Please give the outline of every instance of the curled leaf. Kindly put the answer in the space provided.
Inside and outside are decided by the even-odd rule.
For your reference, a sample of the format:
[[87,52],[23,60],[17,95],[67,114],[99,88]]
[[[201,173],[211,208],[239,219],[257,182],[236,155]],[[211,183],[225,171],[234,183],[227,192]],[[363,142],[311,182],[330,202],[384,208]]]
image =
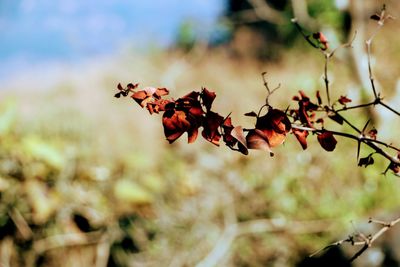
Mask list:
[[222,124],[224,120],[224,118],[217,113],[210,111],[208,112],[207,112],[205,117],[204,120],[203,125],[204,131],[203,129],[202,135],[206,140],[218,146],[219,146],[219,141],[221,137],[221,135],[218,129]]
[[268,151],[272,157],[274,155],[269,144],[267,139],[264,134],[260,131],[258,129],[258,131],[254,129],[249,131],[246,137],[246,141],[248,149],[254,149]]
[[293,133],[300,144],[302,146],[303,150],[307,149],[307,141],[306,139],[309,133],[305,130],[295,129],[293,127],[292,132]]
[[186,114],[182,111],[168,110],[163,114],[163,118],[162,121],[164,129],[164,133],[169,143],[172,143],[177,139],[184,133],[190,129],[191,129],[191,124],[188,120]]
[[246,155],[248,154],[247,143],[246,138],[244,134],[243,128],[241,126],[237,126],[233,128],[230,134],[234,138],[238,141],[238,148],[240,152]]
[[343,105],[346,105],[346,103],[349,103],[353,101],[346,96],[340,96],[340,98],[338,100],[339,103]]
[[368,155],[367,157],[361,158],[360,159],[358,163],[358,166],[362,167],[363,165],[366,168],[367,167],[374,164],[374,159],[372,158],[372,154]]
[[328,117],[332,120],[336,122],[341,125],[342,125],[344,121],[342,116],[341,116],[338,114],[334,113],[330,113],[329,115],[328,113]]
[[332,151],[335,149],[337,142],[332,132],[326,131],[317,136],[318,141],[322,147],[323,148],[327,151]]
[[205,88],[204,87],[200,95],[202,102],[205,107],[207,111],[210,111],[213,102],[216,97],[216,96],[215,92],[210,91]]

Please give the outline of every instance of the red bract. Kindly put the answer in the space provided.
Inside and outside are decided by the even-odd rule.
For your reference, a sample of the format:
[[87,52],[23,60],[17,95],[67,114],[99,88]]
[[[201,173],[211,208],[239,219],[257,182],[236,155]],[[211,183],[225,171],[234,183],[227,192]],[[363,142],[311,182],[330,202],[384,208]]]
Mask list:
[[352,100],[348,98],[346,97],[348,96],[340,96],[340,98],[338,100],[339,103],[343,105],[347,105],[345,104],[348,103],[352,102]]
[[322,46],[320,47],[323,51],[324,50],[328,49],[328,40],[325,35],[321,32],[316,32],[318,33],[314,33],[313,36]]
[[332,151],[335,149],[337,142],[332,132],[326,131],[317,135],[318,142],[320,143],[321,147],[325,149],[327,151]]

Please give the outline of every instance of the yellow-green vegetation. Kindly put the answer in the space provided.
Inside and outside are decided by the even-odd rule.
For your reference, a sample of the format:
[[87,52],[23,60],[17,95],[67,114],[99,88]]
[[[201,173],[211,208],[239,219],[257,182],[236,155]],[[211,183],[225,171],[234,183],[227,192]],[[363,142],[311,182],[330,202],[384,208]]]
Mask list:
[[[274,105],[285,108],[300,88],[312,96],[318,88],[323,93],[322,58],[309,49],[304,51],[288,51],[287,57],[277,62],[261,64],[250,60],[238,62],[219,51],[194,51],[186,55],[160,53],[145,57],[129,54],[118,59],[104,60],[68,71],[43,85],[39,77],[7,85],[1,93],[0,118],[0,266],[11,266],[211,266],[291,266],[302,257],[352,232],[353,228],[350,222],[363,223],[370,217],[388,216],[398,210],[400,180],[391,175],[380,175],[387,166],[376,157],[377,164],[366,169],[357,167],[355,142],[339,138],[336,151],[329,153],[321,149],[315,137],[309,136],[309,150],[303,151],[293,136],[289,136],[284,146],[274,149],[275,157],[255,150],[246,157],[222,147],[218,148],[201,140],[189,146],[183,138],[170,146],[164,140],[160,117],[149,116],[132,101],[112,98],[117,83],[139,82],[143,85],[166,86],[176,98],[193,89],[207,87],[218,93],[214,108],[225,114],[232,112],[233,120],[245,126],[255,122],[243,116],[244,112],[258,109],[264,102],[265,90],[262,84],[261,71],[267,71],[270,85],[281,83],[281,87],[270,99]],[[350,68],[344,59],[332,62],[332,95],[351,94],[356,97]],[[367,119],[366,114],[349,114],[349,119],[362,126]],[[398,138],[395,132],[386,138]]]

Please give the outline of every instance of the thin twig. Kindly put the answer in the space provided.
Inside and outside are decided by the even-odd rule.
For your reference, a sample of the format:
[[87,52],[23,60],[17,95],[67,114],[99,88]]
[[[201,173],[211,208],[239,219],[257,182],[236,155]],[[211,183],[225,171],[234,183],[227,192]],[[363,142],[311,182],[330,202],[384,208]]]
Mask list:
[[[332,133],[333,135],[340,136],[355,140],[358,142],[362,142],[368,146],[375,150],[376,153],[381,155],[387,159],[392,163],[398,165],[400,164],[400,160],[396,157],[392,156],[381,148],[376,145],[371,139],[366,138],[362,136],[358,136],[343,132],[333,131],[325,129],[318,129],[307,127],[302,126],[295,124],[290,125],[293,129],[304,130],[309,132],[322,133],[328,131]],[[397,150],[399,150],[396,148],[392,148]]]
[[[310,257],[313,257],[322,252],[335,246],[339,246],[345,243],[349,243],[353,246],[363,246],[348,260],[351,262],[358,258],[361,255],[381,236],[392,227],[400,222],[400,217],[390,222],[386,222],[370,219],[369,218],[369,223],[373,222],[382,225],[382,227],[375,234],[366,236],[360,233],[355,234],[350,236],[346,239],[341,240],[333,243],[311,254]],[[355,239],[362,239],[356,242]]]

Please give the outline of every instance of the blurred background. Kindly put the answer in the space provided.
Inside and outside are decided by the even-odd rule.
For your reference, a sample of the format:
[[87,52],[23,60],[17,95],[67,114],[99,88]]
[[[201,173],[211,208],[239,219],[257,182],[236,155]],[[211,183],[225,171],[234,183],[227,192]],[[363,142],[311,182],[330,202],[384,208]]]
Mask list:
[[[336,151],[327,153],[311,137],[308,150],[303,151],[293,136],[289,136],[285,144],[275,149],[273,158],[262,152],[252,150],[249,156],[240,155],[223,146],[218,148],[201,139],[188,146],[184,137],[170,146],[164,139],[160,116],[150,116],[131,100],[114,98],[117,84],[139,83],[143,86],[168,87],[173,99],[204,86],[217,93],[214,109],[221,114],[232,113],[233,123],[251,127],[254,122],[242,114],[257,109],[264,103],[265,92],[261,75],[265,70],[271,87],[282,85],[270,100],[278,108],[285,109],[300,89],[313,97],[317,89],[323,91],[323,55],[308,45],[289,21],[294,16],[310,32],[322,31],[328,38],[331,48],[346,42],[357,32],[352,49],[339,49],[330,64],[329,74],[332,85],[332,99],[345,94],[357,104],[371,99],[364,41],[373,33],[377,23],[368,18],[381,9],[383,1],[341,0],[194,0],[190,1],[164,0],[155,1],[0,0],[0,266],[277,266],[350,266],[340,262],[356,251],[350,246],[335,248],[314,259],[307,259],[308,254],[358,231],[372,233],[375,226],[367,223],[369,217],[385,220],[397,218],[400,212],[399,179],[390,174],[381,175],[387,165],[378,157],[374,166],[366,168],[357,167],[355,142],[340,139]],[[379,89],[387,102],[396,107],[400,107],[400,49],[399,20],[390,20],[378,34],[372,45],[372,62]],[[400,266],[400,229],[389,231],[351,266]],[[398,117],[378,108],[364,111],[346,113],[347,118],[361,128],[370,117],[382,140],[398,145]],[[400,2],[393,0],[386,2],[388,12],[398,18],[400,14]],[[327,124],[338,131],[349,129]]]

